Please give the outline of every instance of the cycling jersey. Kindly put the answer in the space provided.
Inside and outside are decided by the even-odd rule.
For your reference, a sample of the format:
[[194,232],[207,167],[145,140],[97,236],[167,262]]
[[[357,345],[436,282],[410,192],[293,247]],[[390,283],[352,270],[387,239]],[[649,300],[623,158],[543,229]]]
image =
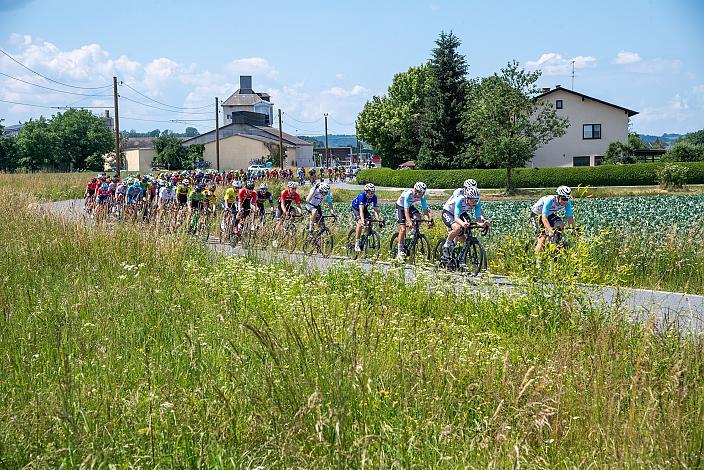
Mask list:
[[106,189],[98,188],[96,192],[96,199],[101,202],[107,200],[111,195],[110,189]]
[[421,206],[424,211],[428,210],[425,196],[417,197],[414,194],[414,189],[408,189],[404,190],[398,199],[396,205],[405,208],[409,208],[414,205],[414,203],[419,201],[421,202]]
[[205,200],[205,193],[203,192],[191,191],[188,196],[188,200],[194,202],[201,202]]
[[378,201],[375,193],[370,199],[365,192],[361,192],[351,203],[352,208],[358,209],[361,206],[365,208],[371,205],[375,208],[378,206]]
[[238,195],[236,191],[233,187],[229,187],[225,192],[224,197],[224,201],[228,203],[232,203],[236,201],[238,196]]
[[573,214],[571,202],[569,199],[564,207],[558,201],[558,195],[549,195],[541,197],[533,206],[532,209],[533,214],[537,216],[541,215],[550,216],[555,214],[559,211],[564,209],[566,217],[573,217]]
[[206,194],[206,198],[209,203],[213,205],[216,205],[217,203],[217,199],[214,192],[211,192],[207,191]]
[[301,200],[300,198],[300,194],[291,190],[287,188],[281,192],[280,198],[280,202],[286,204],[290,204],[293,200],[299,205]]
[[454,215],[459,217],[464,213],[473,213],[475,218],[480,219],[482,216],[481,202],[478,200],[475,206],[473,207],[468,203],[466,198],[464,195],[456,196],[454,195],[449,198],[443,206],[443,210],[447,211]]
[[189,193],[189,187],[186,186],[182,184],[179,184],[176,189],[176,193],[180,195],[185,195],[186,197]]
[[119,195],[123,195],[126,194],[127,188],[127,186],[123,184],[119,184],[116,189],[116,193]]
[[160,189],[159,194],[159,199],[164,201],[168,201],[175,200],[176,198],[176,193],[174,189],[170,189],[168,188],[164,187]]
[[238,194],[238,201],[241,205],[245,202],[249,202],[253,204],[257,204],[257,193],[253,190],[249,190],[243,187]]
[[329,191],[326,195],[319,191],[317,186],[313,188],[312,193],[310,199],[307,203],[314,207],[319,207],[323,200],[325,199],[328,203],[332,203],[332,198]]
[[135,203],[139,201],[143,195],[141,187],[132,185],[127,188],[127,202],[130,203]]
[[266,191],[262,190],[258,190],[257,193],[257,197],[258,205],[262,207],[263,207],[265,201],[269,201],[271,206],[273,206],[273,198],[272,193],[267,190]]

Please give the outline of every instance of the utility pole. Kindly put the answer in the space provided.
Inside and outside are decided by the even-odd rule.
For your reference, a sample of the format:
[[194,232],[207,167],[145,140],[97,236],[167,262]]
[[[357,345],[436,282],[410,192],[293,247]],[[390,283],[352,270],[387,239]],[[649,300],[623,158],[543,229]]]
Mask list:
[[284,168],[283,144],[282,141],[282,113],[280,107],[278,110],[279,132],[279,147],[280,165],[282,171]]
[[571,90],[574,91],[574,87],[575,69],[575,62],[573,59],[571,62],[572,67],[571,80]]
[[117,78],[114,75],[113,79],[114,97],[114,111],[115,143],[116,165],[116,174],[119,179],[120,176],[121,163],[120,146],[119,123],[118,104]]
[[220,172],[220,149],[219,126],[219,101],[218,97],[215,97],[215,118],[216,124],[215,128],[216,138],[216,167],[218,172]]
[[328,113],[324,113],[325,121],[325,164],[326,168],[329,167],[329,157],[328,136]]

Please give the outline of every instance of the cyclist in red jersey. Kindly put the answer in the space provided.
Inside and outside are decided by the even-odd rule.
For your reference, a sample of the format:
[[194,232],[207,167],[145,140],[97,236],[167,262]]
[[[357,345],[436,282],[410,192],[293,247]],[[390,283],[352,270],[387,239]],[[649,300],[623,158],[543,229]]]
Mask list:
[[297,192],[297,183],[292,181],[287,184],[287,188],[282,191],[280,195],[279,202],[276,209],[276,223],[275,230],[279,228],[282,222],[283,218],[288,217],[289,213],[291,209],[291,205],[295,202],[298,208],[299,214],[301,210],[301,200],[300,196]]
[[245,220],[250,214],[253,209],[257,212],[257,194],[254,188],[254,182],[250,180],[246,182],[245,187],[240,190],[238,194],[238,210],[236,218],[236,225],[242,220]]

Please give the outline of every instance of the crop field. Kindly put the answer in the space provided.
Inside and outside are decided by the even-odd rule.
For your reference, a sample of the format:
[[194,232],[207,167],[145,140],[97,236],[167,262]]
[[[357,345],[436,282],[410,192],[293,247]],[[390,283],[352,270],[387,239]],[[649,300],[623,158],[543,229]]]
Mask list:
[[702,338],[634,323],[615,308],[591,309],[581,299],[570,275],[545,273],[546,284],[536,283],[521,295],[505,296],[494,290],[462,295],[438,285],[435,275],[407,286],[396,270],[367,273],[345,264],[325,275],[286,264],[264,264],[244,258],[222,258],[187,237],[144,230],[138,224],[91,228],[41,214],[26,207],[34,198],[0,188],[0,279],[0,466],[9,468],[106,467],[343,467],[606,467],[701,467],[704,448],[704,344]]

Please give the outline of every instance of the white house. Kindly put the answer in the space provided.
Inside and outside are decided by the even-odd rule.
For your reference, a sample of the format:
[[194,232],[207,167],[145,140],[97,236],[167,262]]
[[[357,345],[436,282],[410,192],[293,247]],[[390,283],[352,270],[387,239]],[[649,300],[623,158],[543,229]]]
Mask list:
[[240,88],[222,103],[222,107],[225,125],[233,122],[233,113],[244,111],[260,113],[266,116],[266,125],[273,125],[273,103],[270,102],[270,96],[266,93],[258,93],[253,91],[252,86],[252,76],[240,76]]
[[570,124],[563,136],[555,139],[537,149],[528,166],[537,167],[594,166],[600,164],[609,144],[615,141],[627,143],[629,118],[639,113],[632,110],[594,98],[559,86],[553,89],[544,89],[537,99],[549,102],[556,110],[558,115],[569,119]]

